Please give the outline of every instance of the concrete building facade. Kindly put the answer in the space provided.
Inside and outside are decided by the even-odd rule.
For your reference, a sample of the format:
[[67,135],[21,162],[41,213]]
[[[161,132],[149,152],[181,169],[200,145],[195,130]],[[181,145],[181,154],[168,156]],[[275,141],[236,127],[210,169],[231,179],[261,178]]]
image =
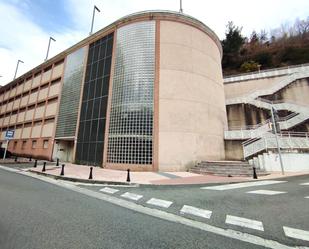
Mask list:
[[192,17],[176,12],[160,11],[139,12],[120,19],[28,72],[0,89],[1,111],[0,121],[3,144],[6,130],[15,130],[15,135],[8,148],[13,154],[51,159],[58,158],[63,161],[69,161],[87,165],[95,165],[109,168],[154,171],[182,170],[193,165],[201,159],[218,160],[224,159],[224,131],[227,126],[224,91],[221,64],[222,49],[218,37],[205,25]]
[[177,12],[161,11],[148,11],[130,15],[120,19],[38,66],[15,80],[0,88],[0,125],[2,146],[5,146],[5,131],[15,130],[14,139],[10,141],[8,149],[16,155],[27,156],[52,160],[59,158],[64,161],[115,169],[149,171],[171,171],[186,170],[202,160],[248,160],[265,169],[272,170],[266,162],[273,162],[275,146],[274,135],[271,131],[271,107],[277,109],[281,118],[280,123],[281,132],[280,143],[285,152],[289,152],[291,157],[302,155],[306,162],[309,145],[308,135],[309,101],[309,66],[305,65],[246,74],[223,78],[221,64],[222,50],[218,36],[204,24],[192,17]]

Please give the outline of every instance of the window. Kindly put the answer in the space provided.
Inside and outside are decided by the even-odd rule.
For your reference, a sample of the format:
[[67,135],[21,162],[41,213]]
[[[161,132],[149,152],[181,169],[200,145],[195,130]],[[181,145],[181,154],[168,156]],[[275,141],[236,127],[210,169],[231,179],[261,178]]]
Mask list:
[[77,162],[82,164],[101,165],[103,158],[103,150],[107,103],[109,83],[112,51],[113,41],[113,32],[90,45],[87,63],[86,76],[84,86],[78,134],[76,158]]
[[37,141],[35,140],[33,140],[32,143],[32,149],[35,149],[37,145]]
[[48,149],[48,144],[49,140],[44,140],[43,143],[43,149]]
[[13,148],[15,150],[17,146],[17,141],[14,141]]
[[26,145],[27,141],[23,141],[22,144],[22,149],[25,149],[26,147]]

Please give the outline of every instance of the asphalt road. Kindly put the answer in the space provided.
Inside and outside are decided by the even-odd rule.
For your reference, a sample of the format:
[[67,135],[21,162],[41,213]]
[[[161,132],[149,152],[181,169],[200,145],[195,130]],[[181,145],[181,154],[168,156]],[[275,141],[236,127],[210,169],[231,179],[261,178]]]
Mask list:
[[[309,198],[304,198],[309,196],[309,185],[300,185],[303,183],[309,183],[309,175],[305,176],[290,177],[279,180],[284,182],[272,185],[256,186],[219,191],[200,188],[204,186],[142,186],[135,188],[116,187],[118,186],[109,187],[120,191],[112,195],[120,198],[123,193],[128,192],[144,196],[136,202],[141,205],[150,207],[151,205],[147,204],[147,200],[154,198],[173,202],[169,208],[156,208],[179,215],[183,205],[189,205],[198,208],[212,211],[211,219],[206,219],[190,215],[185,215],[185,217],[212,225],[228,229],[232,229],[243,232],[255,235],[271,240],[277,241],[284,244],[294,246],[309,246],[309,241],[287,237],[284,232],[283,227],[285,226],[305,231],[309,231]],[[244,218],[259,221],[263,224],[264,231],[255,230],[250,228],[237,226],[226,223],[226,215],[230,215]],[[260,195],[246,192],[256,190],[267,190],[283,192],[285,193],[271,195]],[[81,186],[98,192],[104,187],[101,186]]]
[[110,248],[114,249],[122,248],[219,248],[257,249],[263,247],[218,235],[146,215],[94,198],[48,183],[26,176],[0,169],[0,249],[6,249],[21,248],[30,249],[38,248],[42,249],[57,248]]

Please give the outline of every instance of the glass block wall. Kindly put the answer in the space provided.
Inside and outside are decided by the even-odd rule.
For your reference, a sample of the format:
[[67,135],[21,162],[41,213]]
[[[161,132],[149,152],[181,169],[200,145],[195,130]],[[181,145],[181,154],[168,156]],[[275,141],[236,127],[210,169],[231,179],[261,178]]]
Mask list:
[[80,94],[82,82],[84,66],[84,59],[86,48],[84,47],[80,49],[67,56],[66,64],[64,74],[64,78],[62,90],[61,95],[59,111],[56,130],[56,138],[65,137],[74,137],[75,135],[78,114],[78,110],[80,98]]
[[76,157],[76,162],[81,164],[94,165],[101,165],[103,158],[103,150],[105,130],[106,116],[110,74],[113,43],[113,33],[89,45],[89,50],[84,87],[83,93],[79,127],[77,142]]
[[153,95],[155,68],[155,21],[147,21],[131,24],[117,29],[115,64],[113,79],[113,83],[110,118],[108,141],[107,162],[110,163],[135,164],[152,164],[152,140],[153,118]]

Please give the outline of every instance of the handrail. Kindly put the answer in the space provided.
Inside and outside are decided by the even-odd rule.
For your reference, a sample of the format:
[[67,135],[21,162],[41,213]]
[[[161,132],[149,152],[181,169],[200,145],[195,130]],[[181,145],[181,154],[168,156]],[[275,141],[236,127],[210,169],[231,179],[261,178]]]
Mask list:
[[282,67],[273,69],[267,69],[261,70],[257,72],[251,72],[239,74],[224,76],[224,80],[227,79],[234,78],[242,76],[256,75],[263,74],[271,72],[275,72],[276,71],[278,72],[291,69],[300,68],[306,67],[309,66],[309,63],[305,63],[303,64],[295,65]]

